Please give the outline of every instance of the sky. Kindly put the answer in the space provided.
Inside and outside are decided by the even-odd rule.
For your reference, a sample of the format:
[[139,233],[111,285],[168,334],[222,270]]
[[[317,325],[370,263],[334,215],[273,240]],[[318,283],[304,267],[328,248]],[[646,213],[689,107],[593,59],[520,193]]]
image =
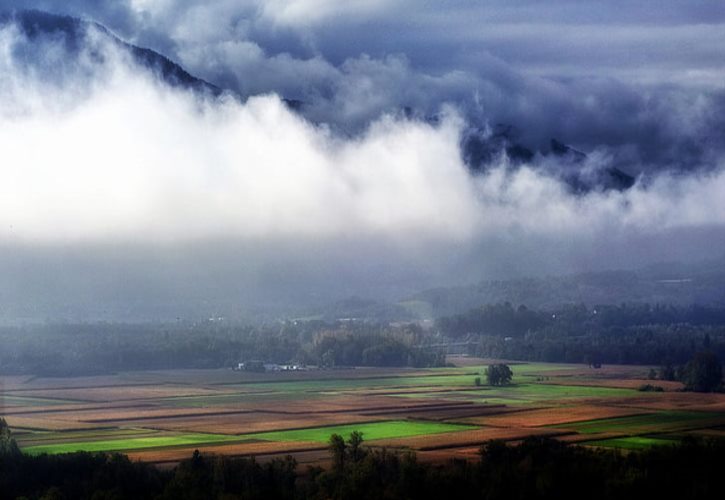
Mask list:
[[[0,270],[3,276],[4,317],[165,317],[339,299],[352,294],[394,300],[421,288],[499,278],[636,266],[670,260],[721,258],[725,224],[725,11],[717,2],[463,1],[383,0],[52,1],[0,1],[0,11],[33,8],[98,22],[123,41],[160,52],[198,77],[226,91],[217,97],[172,87],[93,26],[72,48],[60,34],[30,38],[10,20],[0,30]],[[462,157],[462,138],[473,133],[487,139],[500,124],[513,126],[515,141],[537,154],[520,166],[502,153],[475,176]],[[574,193],[563,180],[574,167],[584,176],[617,168],[636,178],[632,189]],[[587,154],[581,165],[548,154],[552,138]],[[282,99],[300,101],[299,110],[290,109]]]

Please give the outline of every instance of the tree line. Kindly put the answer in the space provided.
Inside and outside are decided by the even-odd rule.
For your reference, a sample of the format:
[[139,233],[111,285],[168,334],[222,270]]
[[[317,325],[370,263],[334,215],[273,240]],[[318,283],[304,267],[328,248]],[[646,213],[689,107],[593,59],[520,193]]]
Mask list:
[[264,363],[296,363],[326,367],[359,366],[408,366],[421,367],[440,366],[445,363],[445,346],[450,343],[467,343],[469,354],[492,358],[551,362],[669,365],[684,365],[699,351],[708,350],[725,360],[725,309],[696,306],[688,307],[636,305],[598,306],[593,308],[577,305],[548,310],[538,310],[502,303],[477,308],[465,314],[440,318],[431,329],[424,329],[416,323],[391,324],[369,321],[285,321],[256,325],[239,324],[216,321],[134,324],[103,323],[87,324],[55,324],[0,328],[0,374],[29,374],[41,376],[73,376],[136,370],[233,367],[241,362],[254,361],[260,366]]
[[441,318],[435,324],[440,335],[454,339],[469,341],[472,346],[469,354],[495,358],[551,362],[628,364],[675,365],[687,363],[697,352],[704,350],[712,352],[721,359],[725,359],[725,309],[696,306],[686,307],[638,305],[598,306],[591,308],[580,305],[548,310],[531,310],[523,306],[515,307],[508,303],[480,307],[465,314]]
[[29,374],[41,376],[74,376],[137,370],[232,367],[239,363],[253,360],[262,363],[296,363],[326,367],[355,366],[413,366],[418,367],[439,366],[446,360],[440,351],[422,350],[416,347],[424,341],[425,333],[415,324],[392,326],[378,323],[358,322],[286,321],[264,325],[227,324],[220,322],[141,324],[115,324],[111,323],[38,325],[0,328],[0,374]]

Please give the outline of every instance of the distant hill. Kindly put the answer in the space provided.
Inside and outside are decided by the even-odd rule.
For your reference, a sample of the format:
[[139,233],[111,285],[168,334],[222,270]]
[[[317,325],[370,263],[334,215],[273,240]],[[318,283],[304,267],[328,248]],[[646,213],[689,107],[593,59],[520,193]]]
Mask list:
[[567,304],[583,303],[589,306],[604,304],[637,303],[685,305],[699,304],[704,305],[721,305],[725,303],[725,260],[688,265],[679,263],[661,264],[633,271],[611,271],[539,278],[491,281],[485,281],[474,285],[434,288],[417,293],[401,302],[410,310],[430,318],[459,314],[482,305],[506,302],[536,308],[552,308]]

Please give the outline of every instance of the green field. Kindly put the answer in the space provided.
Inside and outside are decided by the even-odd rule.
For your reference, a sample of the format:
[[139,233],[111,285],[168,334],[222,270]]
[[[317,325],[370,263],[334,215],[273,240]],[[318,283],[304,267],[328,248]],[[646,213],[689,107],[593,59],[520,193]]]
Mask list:
[[327,443],[331,434],[338,434],[345,437],[355,430],[361,432],[366,441],[382,439],[398,438],[470,430],[478,428],[471,425],[441,423],[437,422],[396,420],[398,421],[389,421],[341,425],[282,431],[275,431],[245,435],[242,437],[270,441],[298,441]]
[[725,418],[722,414],[702,412],[674,411],[663,411],[654,413],[624,417],[593,420],[568,424],[561,424],[552,427],[571,429],[583,434],[591,434],[613,432],[631,433],[675,430],[688,427],[699,422],[705,422]]
[[68,453],[80,451],[94,452],[123,451],[178,446],[216,444],[230,442],[240,442],[246,440],[237,436],[187,433],[187,434],[146,437],[138,437],[122,439],[99,440],[80,442],[68,442],[22,447],[23,452],[34,455],[44,453],[53,454]]
[[409,437],[413,436],[470,430],[477,427],[470,425],[415,421],[387,421],[357,424],[352,424],[250,434],[236,436],[226,435],[190,433],[175,435],[118,438],[114,439],[94,439],[86,441],[66,441],[25,446],[21,449],[27,454],[55,454],[82,451],[94,452],[109,451],[124,451],[177,446],[202,445],[262,440],[279,442],[296,441],[326,443],[334,433],[346,436],[355,431],[362,432],[366,440]]
[[674,440],[648,437],[638,436],[616,438],[587,442],[582,444],[593,446],[634,450],[646,449],[654,446],[673,445],[678,442]]

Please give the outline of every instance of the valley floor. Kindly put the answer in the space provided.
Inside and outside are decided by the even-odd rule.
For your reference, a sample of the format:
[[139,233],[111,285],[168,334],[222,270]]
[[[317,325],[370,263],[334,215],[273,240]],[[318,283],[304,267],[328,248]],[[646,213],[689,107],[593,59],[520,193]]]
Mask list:
[[[589,446],[635,449],[672,444],[687,435],[725,437],[725,394],[702,394],[683,392],[680,383],[646,380],[649,366],[606,366],[598,370],[581,365],[509,362],[514,373],[513,384],[504,387],[476,386],[477,376],[485,383],[484,370],[490,359],[453,358],[456,367],[433,369],[366,368],[301,372],[248,373],[229,370],[192,370],[118,373],[110,376],[69,378],[0,377],[0,408],[23,452],[31,454],[88,451],[120,451],[134,459],[167,466],[189,457],[193,451],[238,456],[254,456],[261,460],[292,454],[301,465],[326,465],[328,459],[327,442],[332,432],[346,436],[354,430],[362,432],[367,446],[416,451],[420,460],[431,461],[475,457],[481,444],[493,438],[515,443],[529,436],[545,436]],[[642,392],[636,389],[645,384],[662,386],[664,392]]]

